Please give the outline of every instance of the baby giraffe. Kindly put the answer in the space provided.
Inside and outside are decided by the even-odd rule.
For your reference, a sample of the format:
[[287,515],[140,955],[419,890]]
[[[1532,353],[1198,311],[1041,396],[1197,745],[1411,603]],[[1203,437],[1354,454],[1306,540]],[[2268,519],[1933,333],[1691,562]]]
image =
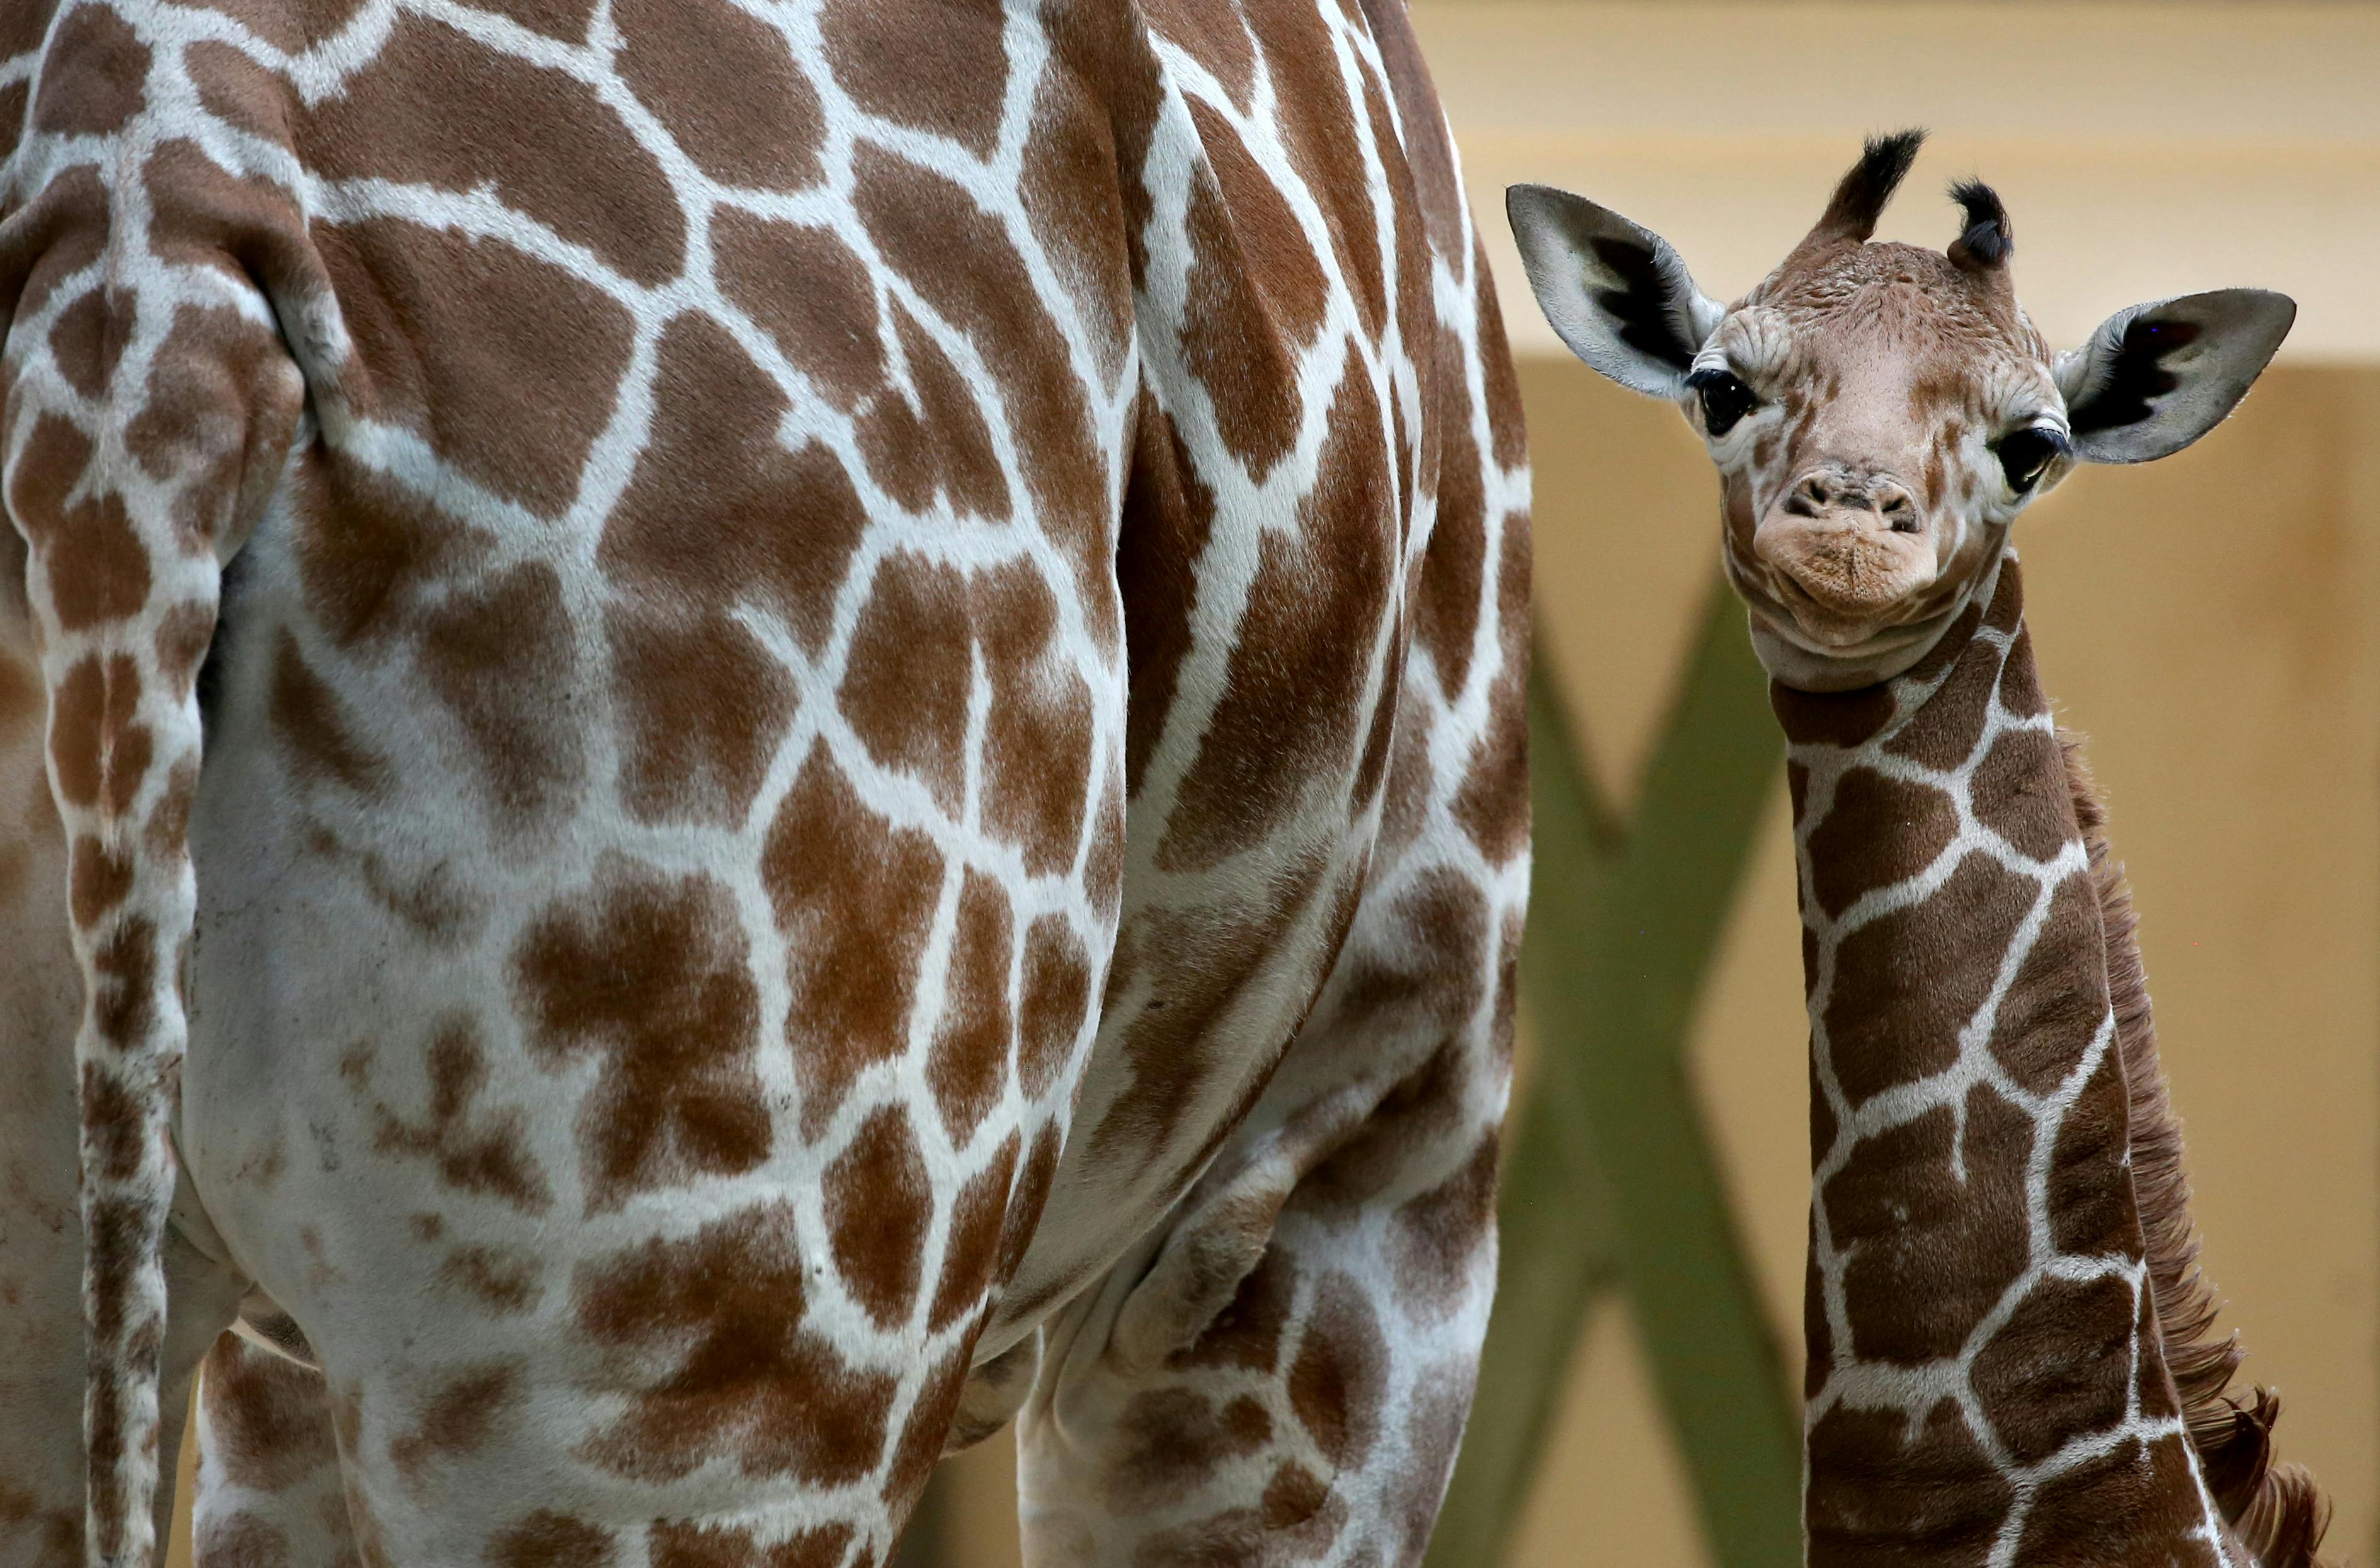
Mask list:
[[2056,730],[2034,667],[2010,525],[2077,462],[2143,462],[2183,448],[2228,415],[2275,352],[2295,315],[2288,298],[2252,289],[2199,294],[2118,312],[2081,349],[2054,358],[2014,298],[2009,217],[1988,187],[1955,186],[1964,230],[1945,253],[1869,239],[1923,133],[1872,140],[1808,237],[1743,300],[1724,308],[1703,297],[1667,242],[1589,201],[1543,187],[1514,187],[1508,208],[1537,300],[1585,363],[1625,386],[1675,400],[1706,438],[1722,480],[1724,555],[1788,737],[1810,1032],[1814,1176],[1806,1313],[1803,1533],[1810,1564],[2138,1564],[2277,1568],[2313,1563],[2328,1507],[2304,1471],[2272,1463],[2273,1395],[2226,1396],[2240,1353],[2215,1337],[2127,895],[2074,742]]

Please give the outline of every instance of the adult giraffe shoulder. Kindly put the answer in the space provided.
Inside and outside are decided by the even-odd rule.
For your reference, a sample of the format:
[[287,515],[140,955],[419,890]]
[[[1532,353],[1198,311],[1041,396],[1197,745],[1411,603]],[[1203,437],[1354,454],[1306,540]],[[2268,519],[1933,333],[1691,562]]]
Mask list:
[[1870,141],[1808,237],[1746,298],[1724,309],[1702,297],[1666,242],[1591,201],[1542,188],[1514,188],[1509,208],[1540,304],[1582,359],[1625,385],[1676,399],[1707,442],[1723,484],[1723,553],[1787,735],[1811,1036],[1813,1194],[1806,1331],[1804,1535],[1809,1563],[2159,1564],[2296,1568],[2311,1562],[2328,1513],[2309,1475],[2272,1460],[2273,1394],[2230,1399],[2237,1342],[2216,1340],[2130,907],[2075,742],[2057,732],[2035,672],[2010,530],[2017,514],[2080,461],[2141,462],[2180,450],[2228,415],[2280,345],[2295,311],[2282,296],[2238,289],[2143,305],[2112,317],[2082,350],[2054,358],[2014,298],[2009,216],[1986,186],[1955,186],[1965,225],[1946,254],[1870,238],[1923,138],[1909,132]]
[[0,688],[6,832],[0,895],[57,958],[0,1039],[18,1083],[0,1255],[11,1322],[0,1340],[0,1563],[72,1555],[87,1298],[90,1558],[146,1563],[199,1358],[200,1563],[861,1564],[882,1561],[937,1456],[1022,1412],[1026,1538],[1033,1563],[1415,1561],[1462,1428],[1494,1272],[1492,1196],[1525,881],[1526,473],[1513,375],[1447,132],[1400,6],[1290,0],[27,0],[0,8],[0,417],[12,600]]

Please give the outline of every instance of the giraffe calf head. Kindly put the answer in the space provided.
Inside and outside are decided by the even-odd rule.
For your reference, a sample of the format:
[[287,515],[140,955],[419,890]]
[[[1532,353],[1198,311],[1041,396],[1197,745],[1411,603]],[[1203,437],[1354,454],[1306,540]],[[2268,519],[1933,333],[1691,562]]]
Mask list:
[[2081,349],[2055,355],[2017,302],[2011,276],[2012,228],[1999,197],[1977,181],[1953,186],[1962,227],[1946,252],[1871,239],[1878,215],[1913,161],[1923,132],[1871,139],[1808,236],[1752,291],[1730,307],[1706,298],[1669,243],[1609,209],[1551,187],[1513,186],[1507,208],[1536,296],[1557,334],[1593,369],[1629,388],[1675,401],[1705,442],[1722,479],[1724,557],[1730,579],[1751,607],[1755,647],[1772,676],[1804,690],[1847,689],[1891,677],[1924,657],[1991,574],[2015,516],[2081,461],[2139,463],[2186,447],[2230,412],[2277,349],[2296,313],[2289,298],[2262,290],[2228,289],[2137,306],[2110,317]]

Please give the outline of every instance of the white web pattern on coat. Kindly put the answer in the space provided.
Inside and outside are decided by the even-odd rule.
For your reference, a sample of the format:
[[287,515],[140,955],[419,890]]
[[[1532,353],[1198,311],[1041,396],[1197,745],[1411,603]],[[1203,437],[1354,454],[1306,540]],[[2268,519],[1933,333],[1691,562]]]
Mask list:
[[[2054,897],[2070,880],[2090,876],[2087,848],[2076,836],[2046,860],[2029,856],[1980,819],[1973,803],[1973,777],[2003,735],[2031,730],[2056,737],[2050,712],[2016,713],[2002,704],[1998,677],[1978,738],[1958,765],[1946,771],[1888,752],[1884,745],[1947,682],[1957,660],[1927,678],[1893,681],[1894,714],[1875,735],[1855,747],[1795,743],[1789,755],[1808,772],[1806,803],[1794,833],[1803,922],[1815,942],[1808,1007],[1815,1091],[1823,1096],[1836,1128],[1832,1143],[1813,1168],[1811,1245],[1832,1354],[1825,1385],[1804,1408],[1804,1435],[1836,1407],[1898,1412],[1912,1436],[1945,1400],[1954,1404],[1969,1434],[2015,1494],[1987,1561],[1990,1568],[2010,1568],[2043,1485],[2131,1441],[2180,1440],[2199,1501],[2201,1519],[2190,1538],[2205,1541],[2217,1562],[2231,1568],[2219,1517],[2180,1416],[2148,1417],[2140,1405],[2142,1293],[2151,1288],[2144,1258],[2061,1252],[2050,1229],[2049,1165],[2066,1116],[2117,1040],[2113,1007],[2105,1010],[2082,1058],[2048,1093],[2029,1092],[2012,1078],[1990,1050],[2001,1005],[2046,923]],[[1950,1357],[1906,1366],[1857,1360],[1844,1282],[1852,1253],[1835,1247],[1825,1189],[1865,1140],[1944,1109],[1952,1116],[1951,1172],[1963,1184],[1967,1101],[1977,1087],[1987,1088],[2031,1123],[2032,1141],[2025,1179],[2027,1261]],[[1888,1087],[1853,1106],[1837,1078],[1826,1021],[1842,942],[1879,918],[1925,904],[1974,855],[2034,883],[2033,902],[2012,934],[1985,998],[1959,1029],[1957,1058],[1937,1073]],[[2125,1410],[2115,1424],[2071,1438],[2032,1465],[2019,1462],[1994,1425],[1974,1385],[1974,1364],[2030,1294],[2046,1281],[2085,1282],[2121,1279],[2132,1297]],[[1897,881],[1862,893],[1840,915],[1829,916],[1816,897],[1810,839],[1830,814],[1840,783],[1853,769],[1939,793],[1956,813],[1955,834],[1926,866]],[[1983,626],[1973,638],[2004,662],[2019,634]],[[1998,590],[1997,567],[1975,593],[1974,603],[1990,605]]]

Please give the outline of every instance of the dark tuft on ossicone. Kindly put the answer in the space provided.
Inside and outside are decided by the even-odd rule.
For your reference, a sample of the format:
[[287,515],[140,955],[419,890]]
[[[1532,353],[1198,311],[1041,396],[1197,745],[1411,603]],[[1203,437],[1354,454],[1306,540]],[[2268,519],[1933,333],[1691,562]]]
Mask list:
[[1927,134],[1923,128],[1911,128],[1865,140],[1861,159],[1841,178],[1812,237],[1816,239],[1864,242],[1872,237],[1881,213],[1910,169]]
[[1970,179],[1954,183],[1949,193],[1964,213],[1964,227],[1948,252],[1949,259],[1963,267],[1988,269],[2003,266],[2013,250],[2012,233],[2004,205],[1995,190],[1979,180]]

